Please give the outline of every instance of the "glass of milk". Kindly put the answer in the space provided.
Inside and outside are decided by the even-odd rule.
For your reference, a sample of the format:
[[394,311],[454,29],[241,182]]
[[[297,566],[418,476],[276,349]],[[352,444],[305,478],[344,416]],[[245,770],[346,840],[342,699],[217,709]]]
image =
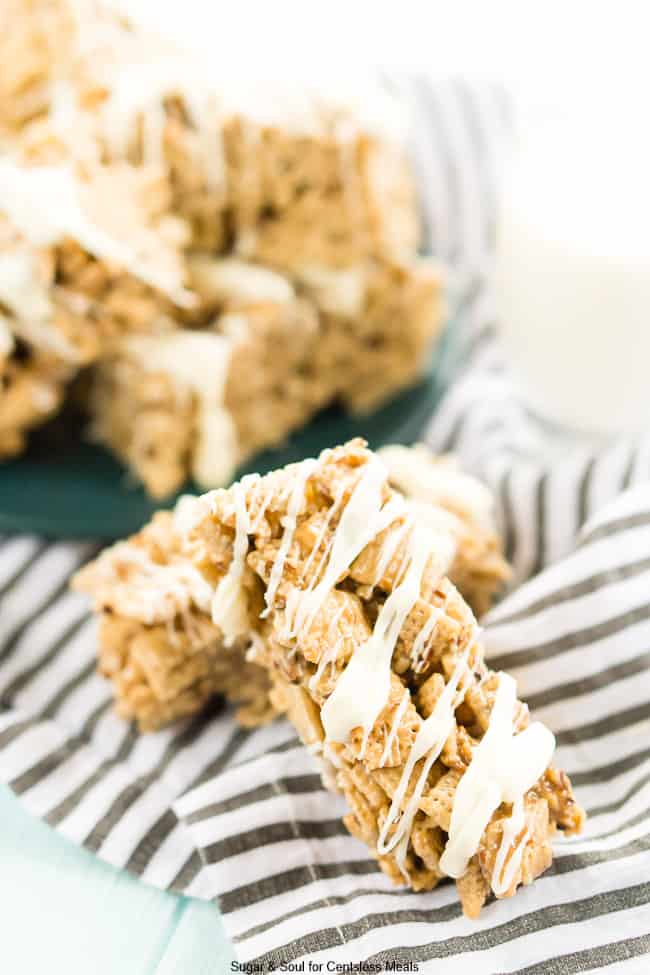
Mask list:
[[502,339],[522,399],[542,418],[579,433],[602,435],[637,432],[650,427],[650,141],[643,113],[623,118],[603,109],[522,119],[512,163],[504,181],[498,226],[494,284]]

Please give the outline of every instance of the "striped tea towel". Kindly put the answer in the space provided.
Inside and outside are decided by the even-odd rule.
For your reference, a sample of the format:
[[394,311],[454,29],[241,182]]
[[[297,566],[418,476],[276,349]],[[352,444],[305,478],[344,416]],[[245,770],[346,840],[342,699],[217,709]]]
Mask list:
[[[77,842],[159,886],[217,900],[240,959],[272,968],[302,959],[351,962],[417,959],[420,971],[464,972],[471,963],[480,972],[589,972],[629,958],[645,972],[640,954],[650,951],[650,587],[650,486],[644,485],[623,494],[587,525],[574,552],[512,593],[486,620],[486,638],[492,666],[511,670],[533,709],[557,734],[559,764],[568,771],[589,814],[585,835],[558,843],[553,869],[513,899],[488,905],[476,923],[462,917],[453,884],[422,895],[393,887],[361,845],[342,830],[342,801],[324,791],[316,767],[285,721],[252,732],[238,729],[224,710],[142,738],[112,714],[107,686],[94,672],[93,629],[76,594],[56,596],[71,569],[86,553],[81,545],[58,545],[42,549],[21,539],[4,543],[22,557],[15,581],[5,589],[2,619],[0,774],[31,810]],[[31,617],[35,582],[41,587],[40,613]]]
[[624,970],[649,971],[650,960],[636,957],[650,950],[650,530],[650,485],[626,493],[586,526],[573,553],[514,592],[484,622],[490,666],[511,671],[535,714],[555,731],[558,745],[557,765],[566,769],[590,818],[583,836],[558,842],[553,868],[513,899],[488,904],[477,922],[464,919],[452,884],[419,895],[394,887],[340,823],[344,803],[325,791],[310,756],[285,727],[283,739],[273,746],[265,729],[254,733],[246,743],[258,756],[236,763],[178,798],[173,808],[192,836],[202,862],[201,895],[217,898],[240,957],[271,969],[304,959],[373,965],[393,961],[417,960],[421,972],[517,972],[564,973],[595,970],[634,957],[639,967]]
[[616,443],[597,452],[546,435],[513,397],[494,334],[487,279],[498,159],[508,120],[498,90],[400,79],[398,85],[417,107],[416,148],[431,249],[456,268],[462,289],[457,325],[463,345],[462,366],[426,435],[436,449],[458,449],[465,464],[492,484],[501,502],[503,525],[520,581],[529,577],[484,621],[491,664],[513,672],[533,710],[557,734],[559,756],[590,815],[584,836],[558,843],[553,869],[510,901],[489,903],[476,923],[463,918],[451,883],[423,895],[392,886],[363,847],[341,828],[342,801],[323,790],[317,769],[285,721],[252,732],[236,728],[228,711],[216,703],[212,712],[153,735],[140,736],[112,713],[109,688],[94,672],[95,636],[82,596],[66,591],[68,577],[95,549],[90,543],[48,543],[32,537],[5,538],[0,544],[0,776],[33,812],[71,839],[153,885],[217,901],[240,959],[268,971],[308,960],[377,971],[411,963],[422,972],[516,972],[648,971],[650,946],[650,498],[648,443]]

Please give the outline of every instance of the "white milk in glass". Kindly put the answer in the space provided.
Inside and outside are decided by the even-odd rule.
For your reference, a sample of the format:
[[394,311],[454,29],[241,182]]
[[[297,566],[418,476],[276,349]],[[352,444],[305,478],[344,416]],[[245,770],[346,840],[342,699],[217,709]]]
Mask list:
[[636,123],[602,118],[554,120],[523,127],[503,189],[497,239],[495,278],[497,309],[504,345],[523,398],[539,416],[575,430],[593,434],[633,433],[650,427],[650,148],[643,116],[637,116]]

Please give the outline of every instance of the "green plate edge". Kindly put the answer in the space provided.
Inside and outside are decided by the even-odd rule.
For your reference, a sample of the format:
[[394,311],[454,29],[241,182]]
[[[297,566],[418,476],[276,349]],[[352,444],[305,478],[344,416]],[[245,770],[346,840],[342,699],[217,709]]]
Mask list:
[[[60,444],[36,443],[17,459],[0,466],[0,533],[30,533],[59,539],[84,538],[116,539],[135,532],[159,509],[173,506],[176,496],[153,502],[141,488],[130,483],[128,472],[109,453],[100,447],[78,440],[70,444],[64,440]],[[441,397],[451,374],[454,327],[449,323],[437,344],[423,379],[375,412],[367,415],[351,415],[336,407],[324,410],[280,447],[259,453],[238,470],[237,476],[254,471],[265,472],[319,453],[323,449],[357,436],[365,438],[373,449],[388,443],[413,443],[421,436]],[[191,482],[179,493],[201,493]]]

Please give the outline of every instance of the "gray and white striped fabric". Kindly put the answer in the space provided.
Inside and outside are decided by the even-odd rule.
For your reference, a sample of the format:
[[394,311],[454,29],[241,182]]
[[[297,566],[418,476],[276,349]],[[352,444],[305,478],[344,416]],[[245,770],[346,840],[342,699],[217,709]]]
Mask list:
[[0,541],[0,774],[30,811],[112,864],[131,870],[151,884],[218,902],[239,958],[273,969],[292,960],[363,962],[377,972],[387,962],[418,961],[420,972],[519,972],[648,971],[650,931],[650,442],[610,444],[596,452],[544,431],[514,399],[498,348],[486,282],[499,154],[508,125],[507,108],[499,90],[401,79],[397,84],[417,108],[416,147],[431,249],[454,267],[460,295],[456,326],[462,347],[456,378],[430,425],[426,438],[437,449],[453,449],[495,489],[520,584],[483,623],[492,667],[510,670],[535,713],[557,734],[558,764],[568,771],[590,816],[584,836],[558,842],[553,869],[512,900],[489,903],[477,923],[464,920],[451,883],[424,895],[393,887],[361,845],[342,829],[343,801],[324,791],[315,763],[283,720],[256,732],[238,729],[228,711],[216,702],[212,712],[157,734],[140,737],[112,713],[109,688],[94,672],[95,637],[83,598],[66,590],[68,576],[96,550],[91,543],[50,543],[26,536]]

